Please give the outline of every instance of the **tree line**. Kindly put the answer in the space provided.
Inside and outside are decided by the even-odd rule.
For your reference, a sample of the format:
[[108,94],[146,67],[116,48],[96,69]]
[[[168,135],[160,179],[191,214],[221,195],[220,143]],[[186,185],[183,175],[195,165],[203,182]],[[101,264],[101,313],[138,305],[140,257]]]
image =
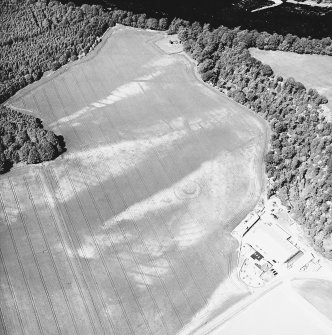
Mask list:
[[238,29],[230,29],[223,27],[213,29],[207,24],[202,27],[199,23],[188,24],[180,20],[176,20],[171,23],[170,33],[177,31],[186,52],[190,54],[198,63],[198,69],[203,80],[213,85],[236,101],[261,115],[269,122],[272,132],[269,152],[266,156],[266,171],[268,178],[268,197],[276,194],[291,211],[307,233],[316,249],[328,257],[332,258],[332,247],[331,243],[332,223],[332,123],[326,120],[320,109],[322,104],[327,103],[327,99],[314,89],[306,89],[304,85],[293,78],[285,79],[274,74],[271,67],[252,57],[248,49],[247,33]]
[[29,164],[36,164],[45,161],[53,160],[65,151],[65,144],[63,138],[60,136],[56,136],[52,131],[44,129],[41,120],[33,116],[24,114],[6,107],[0,105],[0,173],[4,173],[8,171],[12,165],[21,162]]
[[[256,30],[241,29],[240,27],[232,28],[228,28],[224,26],[220,26],[216,29],[222,29],[225,33],[224,38],[231,41],[233,35],[236,35],[237,41],[243,43],[246,48],[255,47],[266,50],[276,50],[292,52],[300,54],[310,54],[327,55],[332,56],[332,41],[331,37],[321,38],[323,39],[304,38],[306,37],[299,38],[298,36],[290,34],[282,35],[275,33],[271,34],[265,31],[259,32]],[[171,22],[169,29],[170,33],[175,33],[178,29],[181,26],[185,27],[191,24],[188,21],[177,18]],[[202,25],[197,21],[193,23],[193,29],[199,29]],[[211,26],[209,25],[211,30]]]

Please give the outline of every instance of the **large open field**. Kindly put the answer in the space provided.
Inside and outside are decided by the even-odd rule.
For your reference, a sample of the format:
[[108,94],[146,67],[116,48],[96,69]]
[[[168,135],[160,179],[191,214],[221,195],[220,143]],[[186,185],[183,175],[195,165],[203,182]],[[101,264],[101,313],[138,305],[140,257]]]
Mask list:
[[273,335],[327,335],[331,334],[332,321],[315,309],[313,305],[307,301],[291,287],[290,283],[286,282],[279,285],[265,294],[253,304],[245,307],[240,313],[220,327],[214,329],[208,334],[215,335],[232,335],[247,334],[264,335],[268,334]]
[[262,158],[266,136],[265,124],[249,111],[205,85],[196,78],[191,63],[181,54],[166,54],[155,45],[154,40],[163,37],[162,33],[117,27],[107,33],[104,44],[85,59],[19,92],[9,103],[15,107],[27,110],[43,119],[45,126],[64,136],[69,150],[61,157],[44,165],[19,167],[0,177],[0,334],[75,334],[79,335],[96,334],[175,334],[193,319],[199,325],[248,294],[232,274],[237,258],[236,243],[228,233],[254,205],[261,191]]
[[269,51],[252,48],[250,50],[251,55],[266,64],[270,65],[276,74],[284,77],[285,78],[292,77],[301,82],[308,88],[315,88],[321,94],[326,96],[329,101],[327,105],[329,109],[329,116],[332,120],[332,56],[312,55],[303,55],[289,52],[277,51]]
[[327,280],[317,279],[300,279],[292,281],[292,283],[296,291],[305,299],[310,303],[318,310],[328,318],[332,321],[332,316],[331,312],[332,308],[332,282]]

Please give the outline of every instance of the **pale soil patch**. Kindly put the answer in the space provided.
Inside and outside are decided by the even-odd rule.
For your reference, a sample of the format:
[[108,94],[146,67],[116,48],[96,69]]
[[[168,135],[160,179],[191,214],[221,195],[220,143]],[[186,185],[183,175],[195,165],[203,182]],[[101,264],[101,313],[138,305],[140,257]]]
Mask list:
[[[236,263],[237,245],[229,233],[255,204],[262,188],[262,157],[265,145],[265,123],[249,111],[197,80],[188,61],[182,55],[166,55],[153,45],[152,37],[163,37],[162,33],[117,27],[100,49],[85,62],[74,64],[16,95],[11,104],[43,116],[45,125],[65,137],[68,151],[58,159],[47,164],[16,168],[0,178],[1,279],[0,306],[4,322],[10,333],[19,333],[22,327],[31,335],[47,333],[88,334],[176,334],[194,319],[208,320],[214,314],[226,309],[248,293],[231,275]],[[229,291],[223,296],[223,288]]]
[[315,307],[318,310],[322,313],[328,318],[332,321],[332,313],[331,315],[332,307],[332,281],[314,279],[310,279],[306,280],[301,279],[299,280],[293,280],[292,285],[296,291]]
[[243,310],[230,320],[210,333],[211,334],[235,335],[244,334],[267,335],[265,334],[278,335],[282,334],[285,335],[297,334],[310,335],[326,335],[331,334],[331,322],[320,313],[310,304],[293,290],[288,284],[282,284],[277,287]]
[[269,51],[252,48],[250,50],[251,55],[266,64],[270,65],[274,71],[276,75],[281,75],[286,79],[289,77],[294,77],[294,79],[303,83],[307,89],[314,88],[321,94],[327,97],[329,101],[325,108],[324,106],[325,111],[324,112],[328,119],[332,120],[332,57],[320,55],[303,55],[290,52],[276,51]]

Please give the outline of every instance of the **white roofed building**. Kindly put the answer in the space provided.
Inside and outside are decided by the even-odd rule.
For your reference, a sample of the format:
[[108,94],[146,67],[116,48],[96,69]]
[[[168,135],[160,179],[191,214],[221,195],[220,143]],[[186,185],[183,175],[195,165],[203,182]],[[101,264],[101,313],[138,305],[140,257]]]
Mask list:
[[243,237],[243,242],[248,244],[263,256],[267,260],[275,264],[282,264],[286,263],[301,251],[289,241],[290,235],[279,226],[277,224],[267,223],[260,220],[255,224],[252,227]]

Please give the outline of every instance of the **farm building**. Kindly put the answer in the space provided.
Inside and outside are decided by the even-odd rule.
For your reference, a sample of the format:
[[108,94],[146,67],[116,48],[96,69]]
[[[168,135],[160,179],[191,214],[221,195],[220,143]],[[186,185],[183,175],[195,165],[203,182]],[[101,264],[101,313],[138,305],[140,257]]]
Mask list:
[[248,244],[259,254],[267,260],[275,264],[282,264],[286,263],[295,257],[295,255],[299,254],[300,250],[290,242],[290,235],[286,232],[279,226],[275,224],[264,222],[260,220],[252,226],[252,227],[243,237],[243,242]]
[[237,238],[242,238],[253,226],[260,218],[258,214],[256,212],[252,212],[247,215],[247,216],[233,231],[233,235]]

